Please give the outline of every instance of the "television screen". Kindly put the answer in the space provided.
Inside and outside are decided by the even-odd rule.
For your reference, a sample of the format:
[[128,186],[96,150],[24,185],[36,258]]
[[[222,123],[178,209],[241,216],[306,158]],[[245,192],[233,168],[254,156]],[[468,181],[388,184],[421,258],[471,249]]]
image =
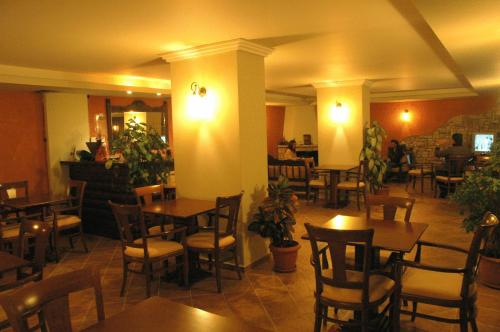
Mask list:
[[493,144],[494,138],[494,134],[475,134],[474,137],[474,151],[477,152],[490,152],[491,150],[491,145]]

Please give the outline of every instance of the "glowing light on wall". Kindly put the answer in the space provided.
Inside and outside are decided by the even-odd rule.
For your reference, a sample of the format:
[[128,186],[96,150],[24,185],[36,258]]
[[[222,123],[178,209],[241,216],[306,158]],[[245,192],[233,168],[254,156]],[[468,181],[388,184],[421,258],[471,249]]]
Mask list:
[[213,91],[209,91],[204,87],[200,86],[197,82],[192,82],[191,89],[192,93],[188,97],[187,110],[189,118],[195,120],[210,120],[215,117],[216,103],[216,99]]
[[409,122],[411,119],[410,113],[409,113],[408,109],[406,109],[402,112],[401,116],[401,120],[404,122]]
[[330,117],[333,122],[338,124],[342,124],[347,122],[348,118],[348,110],[346,106],[341,103],[337,101],[334,107],[331,108],[330,113]]

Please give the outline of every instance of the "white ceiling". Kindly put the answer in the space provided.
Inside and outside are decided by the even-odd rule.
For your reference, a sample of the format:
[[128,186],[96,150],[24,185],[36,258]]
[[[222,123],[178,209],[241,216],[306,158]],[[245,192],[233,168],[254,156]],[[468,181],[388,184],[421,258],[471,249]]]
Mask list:
[[[239,38],[244,38],[274,48],[274,52],[266,59],[266,88],[295,93],[314,94],[312,83],[327,80],[340,81],[358,79],[373,80],[372,91],[376,93],[399,91],[466,88],[464,81],[457,78],[462,75],[477,89],[499,89],[500,82],[500,0],[418,0],[414,1],[386,0],[367,1],[363,0],[256,0],[250,1],[216,0],[211,1],[161,0],[136,1],[128,0],[87,0],[83,1],[45,0],[32,1],[2,0],[0,4],[0,64],[91,74],[104,73],[150,77],[169,80],[170,76],[169,65],[161,60],[160,55],[166,52],[193,46]],[[407,19],[420,16],[420,26],[428,24],[435,35],[423,32]],[[404,4],[403,13],[393,3]]]

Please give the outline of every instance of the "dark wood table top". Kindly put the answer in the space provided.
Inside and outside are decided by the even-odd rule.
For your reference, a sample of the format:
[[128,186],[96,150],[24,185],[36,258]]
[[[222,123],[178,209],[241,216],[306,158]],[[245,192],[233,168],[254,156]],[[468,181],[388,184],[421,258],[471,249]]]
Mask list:
[[151,297],[115,315],[84,330],[88,332],[93,331],[97,332],[102,331],[110,332],[115,331],[125,332],[130,331],[136,332],[145,331],[162,331],[177,332],[198,331],[237,332],[253,331],[257,332],[266,330],[250,326],[236,319],[224,317],[158,297]]
[[[408,222],[367,219],[364,217],[358,217],[338,215],[320,226],[322,227],[340,230],[355,230],[374,229],[373,247],[381,249],[404,252],[410,252],[427,228],[429,224],[415,222],[407,223]],[[306,234],[303,238],[308,238]]]
[[360,165],[352,165],[334,164],[322,164],[320,165],[315,167],[316,170],[320,170],[337,171],[347,171],[358,167]]
[[1,251],[0,252],[0,273],[2,273],[13,270],[19,268],[31,265],[31,262],[23,259],[17,256],[12,255],[8,253]]
[[43,194],[38,195],[34,195],[27,197],[17,198],[4,201],[3,204],[6,206],[17,209],[24,209],[33,207],[44,206],[63,202],[67,201],[67,197],[63,195]]
[[159,201],[154,202],[143,207],[143,212],[166,216],[176,218],[188,218],[193,217],[210,212],[215,210],[215,201],[191,199],[185,198],[181,198],[173,200]]

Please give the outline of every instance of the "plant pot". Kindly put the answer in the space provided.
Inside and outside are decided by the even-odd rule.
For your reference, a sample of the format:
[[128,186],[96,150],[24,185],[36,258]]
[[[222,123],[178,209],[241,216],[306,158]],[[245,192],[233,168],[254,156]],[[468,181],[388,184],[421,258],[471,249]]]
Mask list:
[[296,245],[289,247],[277,247],[270,244],[270,249],[272,253],[274,261],[274,270],[277,272],[294,272],[296,269],[296,264],[298,252],[301,247],[299,243],[294,241]]
[[478,271],[478,276],[479,282],[485,285],[496,289],[500,289],[500,258],[495,258],[484,256],[482,254],[480,261]]

